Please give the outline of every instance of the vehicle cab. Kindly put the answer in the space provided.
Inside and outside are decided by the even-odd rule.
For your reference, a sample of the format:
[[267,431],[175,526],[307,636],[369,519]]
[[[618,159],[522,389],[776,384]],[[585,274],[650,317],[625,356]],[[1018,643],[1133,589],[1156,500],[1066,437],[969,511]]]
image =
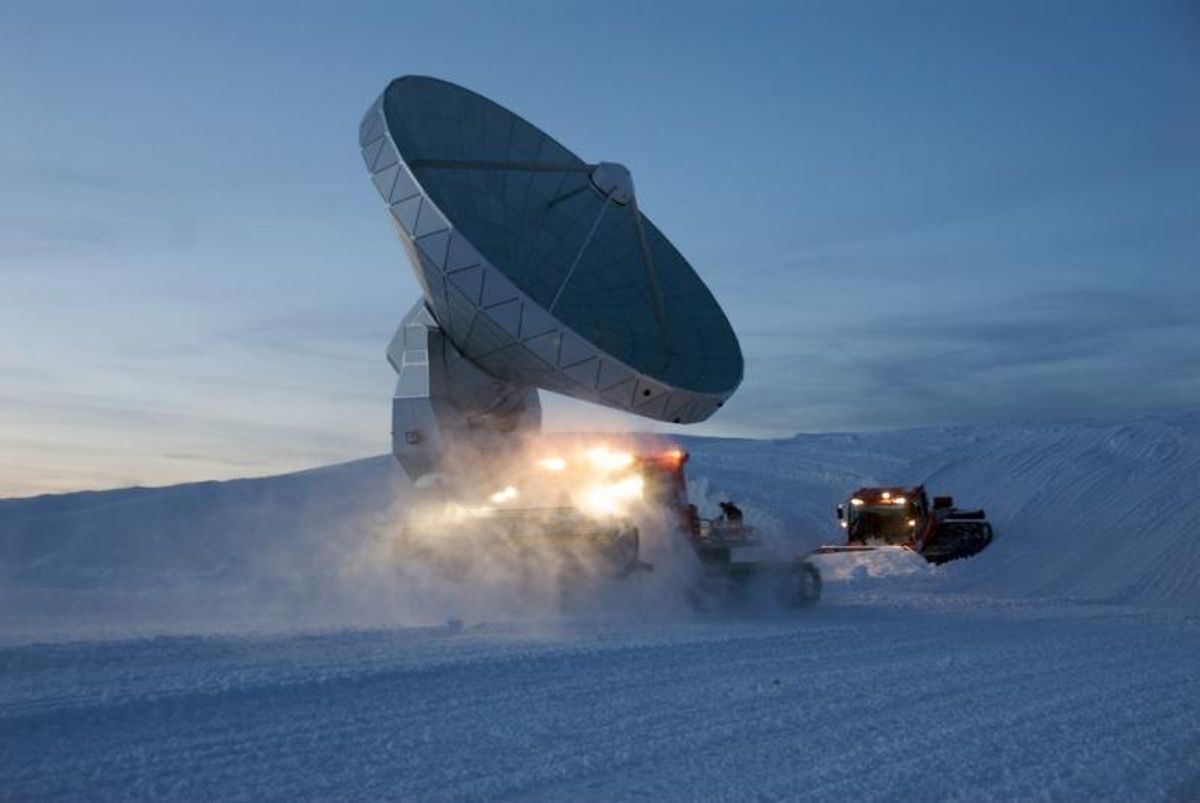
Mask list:
[[919,550],[926,539],[932,522],[928,497],[922,485],[915,488],[891,487],[865,487],[857,489],[836,511],[841,527],[847,531],[847,543],[851,545],[885,545],[906,546]]

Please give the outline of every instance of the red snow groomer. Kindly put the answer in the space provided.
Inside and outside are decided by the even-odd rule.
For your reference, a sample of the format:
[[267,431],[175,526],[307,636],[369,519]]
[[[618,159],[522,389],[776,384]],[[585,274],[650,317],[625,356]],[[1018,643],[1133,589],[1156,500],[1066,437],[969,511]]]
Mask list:
[[992,542],[993,530],[982,509],[968,510],[956,508],[952,496],[937,496],[931,501],[922,485],[913,488],[893,487],[863,487],[855,490],[845,502],[837,507],[837,516],[848,537],[844,546],[826,546],[818,549],[817,553],[868,551],[882,547],[899,547],[909,549],[920,554],[932,563],[939,564],[977,554]]
[[[686,539],[696,556],[701,570],[688,596],[700,605],[769,597],[795,607],[814,603],[821,595],[820,571],[801,556],[779,553],[745,522],[736,504],[724,501],[720,518],[703,520],[689,500],[685,468],[689,453],[678,446],[625,449],[584,442],[555,444],[547,438],[535,460],[524,454],[498,474],[465,487],[432,483],[406,507],[392,544],[393,565],[403,569],[413,565],[455,581],[476,582],[506,575],[522,585],[541,575],[565,590],[584,580],[624,578],[653,567],[641,559],[641,527],[667,524],[671,535]],[[680,555],[667,549],[666,560]]]

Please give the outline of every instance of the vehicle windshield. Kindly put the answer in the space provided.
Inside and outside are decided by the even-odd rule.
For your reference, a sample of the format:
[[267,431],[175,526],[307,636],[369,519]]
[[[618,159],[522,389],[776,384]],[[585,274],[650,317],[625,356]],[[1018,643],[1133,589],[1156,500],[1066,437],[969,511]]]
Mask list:
[[879,542],[890,544],[899,544],[908,541],[913,535],[917,517],[912,504],[878,504],[848,505],[848,540],[866,543]]

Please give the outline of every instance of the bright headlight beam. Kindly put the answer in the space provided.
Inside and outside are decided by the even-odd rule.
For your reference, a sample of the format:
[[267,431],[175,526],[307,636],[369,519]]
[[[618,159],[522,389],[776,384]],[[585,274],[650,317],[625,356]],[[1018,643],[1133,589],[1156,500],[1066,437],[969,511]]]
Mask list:
[[626,467],[632,464],[633,456],[628,453],[614,452],[605,447],[596,447],[587,453],[588,460],[598,467],[605,469],[617,469]]

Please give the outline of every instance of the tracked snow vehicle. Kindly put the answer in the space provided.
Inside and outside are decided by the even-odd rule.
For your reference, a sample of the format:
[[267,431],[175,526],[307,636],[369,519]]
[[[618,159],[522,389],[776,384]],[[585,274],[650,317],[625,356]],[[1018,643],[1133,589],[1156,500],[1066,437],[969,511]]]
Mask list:
[[809,605],[821,597],[821,579],[817,568],[803,559],[772,553],[754,528],[731,518],[703,519],[688,498],[684,467],[690,455],[679,447],[628,452],[595,447],[567,451],[534,461],[533,466],[509,472],[510,483],[486,497],[470,500],[460,489],[448,495],[436,488],[420,503],[411,507],[391,550],[397,568],[422,564],[457,582],[499,576],[525,584],[550,582],[569,593],[571,584],[597,579],[617,579],[654,568],[641,557],[641,526],[667,523],[670,536],[683,539],[693,551],[702,570],[690,595],[701,606],[719,606],[732,601],[763,598],[790,606]]
[[982,509],[967,510],[955,507],[953,497],[937,495],[931,503],[924,486],[912,488],[896,487],[863,487],[855,490],[845,502],[837,507],[837,517],[848,538],[845,545],[820,547],[818,553],[866,551],[883,547],[900,547],[919,553],[931,563],[939,564],[976,555],[992,542],[993,530]]

